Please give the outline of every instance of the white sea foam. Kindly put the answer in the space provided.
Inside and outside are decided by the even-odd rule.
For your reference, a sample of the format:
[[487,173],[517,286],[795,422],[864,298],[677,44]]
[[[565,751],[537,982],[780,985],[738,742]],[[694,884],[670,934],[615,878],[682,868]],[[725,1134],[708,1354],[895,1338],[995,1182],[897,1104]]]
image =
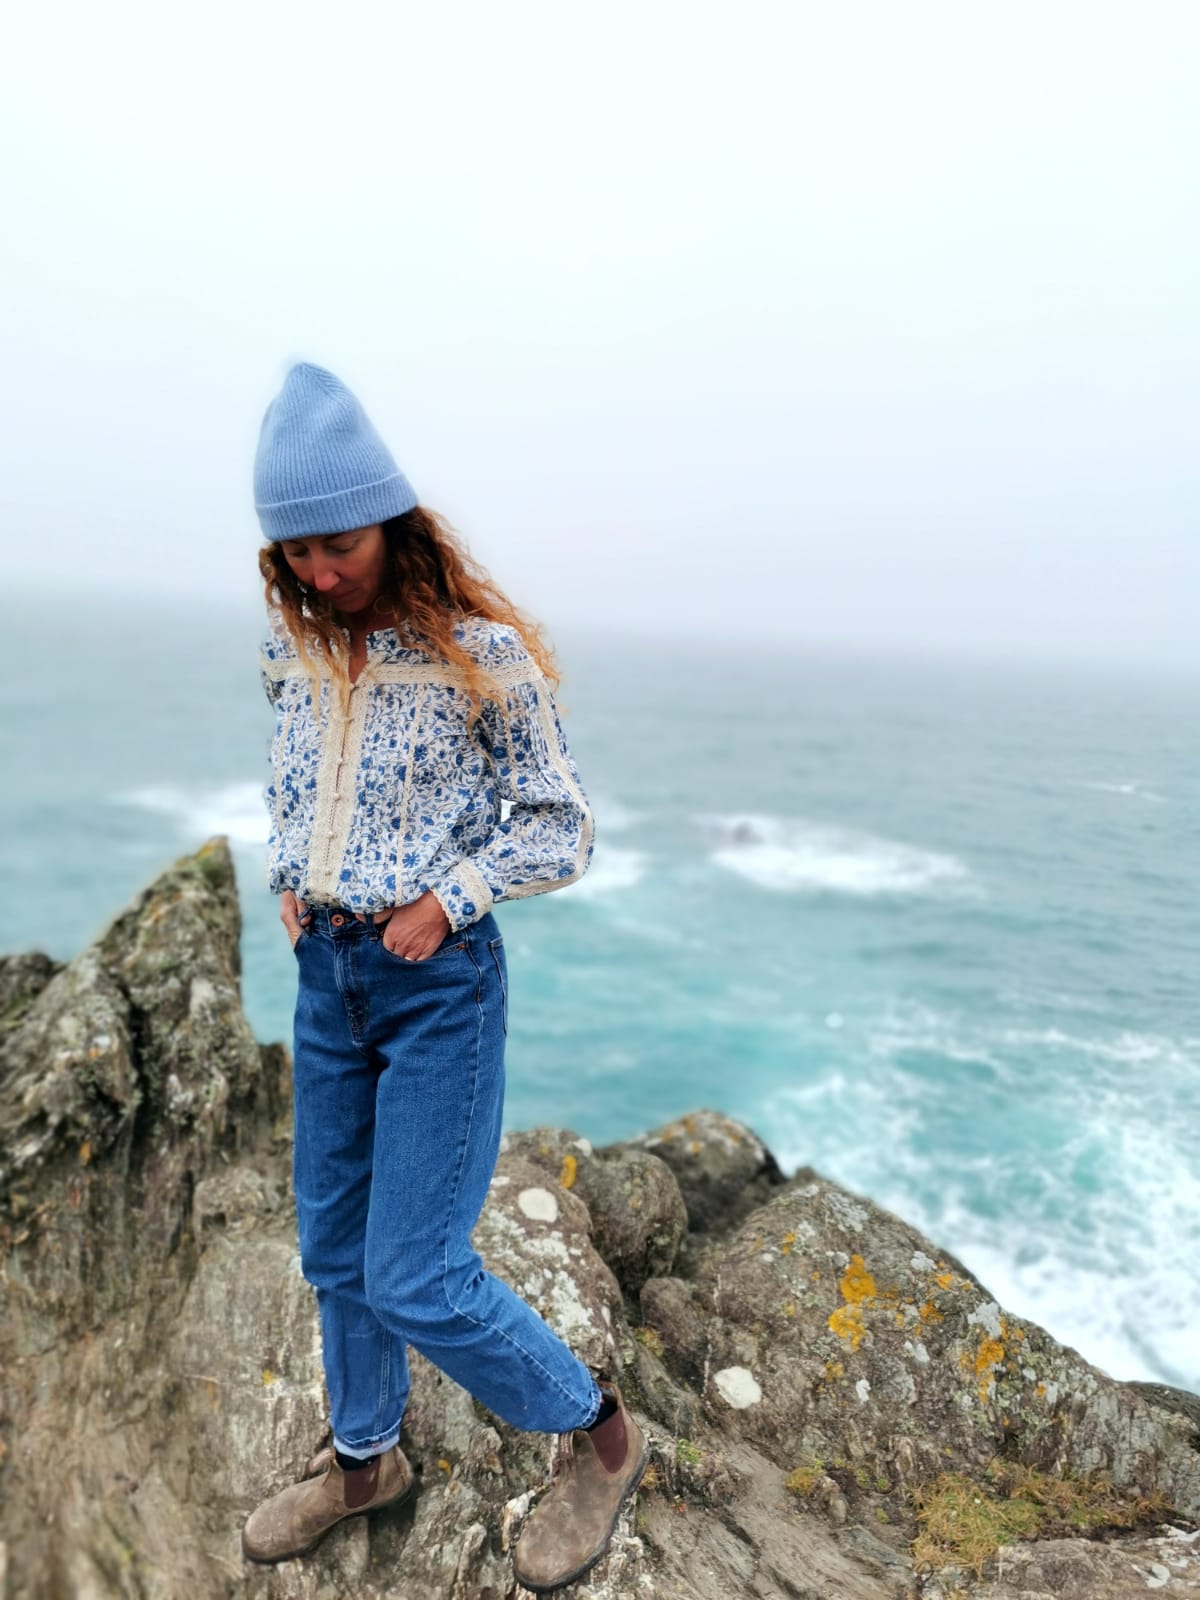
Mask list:
[[710,857],[716,864],[767,889],[786,892],[832,892],[864,897],[886,895],[960,892],[974,887],[968,869],[956,857],[848,828],[808,820],[755,814],[706,815],[698,819],[715,846]]
[[236,782],[209,788],[185,788],[175,785],[153,785],[122,792],[113,797],[118,804],[129,805],[163,816],[174,823],[181,838],[198,843],[216,834],[225,834],[238,845],[265,845],[268,837],[268,819],[263,798],[263,785],[247,782]]
[[589,790],[589,797],[596,820],[597,830],[605,833],[627,831],[641,820],[641,814],[618,801]]
[[[1033,1321],[1114,1377],[1200,1386],[1195,1328],[1200,1312],[1200,1168],[1195,1131],[1178,1106],[1179,1086],[1193,1081],[1200,1041],[1129,1034],[1074,1040],[1051,1029],[1038,1033],[983,1028],[956,1038],[952,1018],[914,1006],[860,1029],[871,1050],[865,1059],[841,1056],[806,1084],[777,1089],[746,1116],[786,1170],[808,1163],[895,1212],[965,1263],[1005,1309]],[[918,1046],[956,1060],[988,1059],[1022,1095],[1045,1095],[1045,1114],[1062,1133],[1054,1152],[1004,1146],[1001,1128],[993,1148],[943,1144],[945,1119],[932,1114],[936,1087],[898,1062],[897,1053]],[[1030,1047],[1045,1049],[1048,1037],[1091,1058],[1141,1069],[1135,1091],[1128,1071],[1078,1075],[1029,1077]],[[959,1104],[963,1118],[976,1116],[968,1097]]]
[[[1117,1066],[1155,1067],[1161,1083],[1187,1082],[1200,1071],[1200,1037],[1173,1037],[1125,1029],[1087,1034],[1070,1033],[1056,1027],[1022,1028],[972,1022],[969,1018],[941,1011],[917,1001],[896,999],[861,1027],[862,1041],[870,1057],[890,1061],[907,1052],[963,1063],[978,1063],[1019,1076],[1029,1060],[1058,1053],[1072,1054]],[[1100,1087],[1094,1080],[1089,1086],[1093,1092]]]
[[595,848],[592,862],[582,879],[570,887],[569,893],[578,900],[600,897],[631,888],[643,878],[647,869],[648,859],[643,851],[611,846],[600,843]]
[[[1087,1238],[1061,1220],[1079,1211],[1080,1200],[1063,1189],[1061,1216],[1020,1219],[1026,1226],[997,1238],[994,1223],[957,1202],[924,1221],[906,1212],[933,1240],[958,1256],[1007,1310],[1033,1321],[1115,1378],[1160,1381],[1194,1389],[1200,1381],[1195,1332],[1200,1303],[1200,1227],[1197,1223],[1197,1180],[1175,1153],[1165,1151],[1142,1133],[1122,1135],[1110,1191],[1088,1199]],[[1034,1259],[1021,1259],[1023,1242],[1032,1233],[1040,1244]]]
[[1165,797],[1153,791],[1143,788],[1139,781],[1117,782],[1081,780],[1080,786],[1096,791],[1132,796],[1155,803],[1165,803]]
[[1022,1051],[1072,1052],[1119,1065],[1154,1066],[1170,1073],[1178,1073],[1182,1082],[1184,1073],[1193,1073],[1200,1068],[1200,1038],[1173,1039],[1163,1036],[1124,1030],[1107,1037],[1081,1037],[1053,1027],[1039,1030],[1003,1029],[996,1035],[1001,1045]]

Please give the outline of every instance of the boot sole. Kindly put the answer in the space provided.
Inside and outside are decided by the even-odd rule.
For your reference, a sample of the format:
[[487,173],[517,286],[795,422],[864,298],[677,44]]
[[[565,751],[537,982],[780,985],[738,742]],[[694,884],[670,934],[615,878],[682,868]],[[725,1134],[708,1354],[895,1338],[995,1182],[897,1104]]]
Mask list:
[[650,1462],[650,1449],[644,1439],[638,1465],[629,1484],[623,1493],[599,1548],[578,1567],[548,1583],[541,1583],[522,1578],[514,1561],[513,1566],[514,1576],[519,1584],[533,1593],[542,1594],[550,1593],[576,1581],[598,1563],[607,1550],[614,1532],[626,1505],[636,1492]]
[[391,1499],[350,1511],[332,1523],[307,1544],[282,1554],[272,1555],[253,1555],[243,1547],[243,1555],[245,1559],[259,1565],[272,1565],[303,1556],[313,1551],[334,1528],[356,1516],[364,1515],[391,1506],[398,1506],[408,1499],[416,1488],[415,1474],[413,1479],[404,1491]]

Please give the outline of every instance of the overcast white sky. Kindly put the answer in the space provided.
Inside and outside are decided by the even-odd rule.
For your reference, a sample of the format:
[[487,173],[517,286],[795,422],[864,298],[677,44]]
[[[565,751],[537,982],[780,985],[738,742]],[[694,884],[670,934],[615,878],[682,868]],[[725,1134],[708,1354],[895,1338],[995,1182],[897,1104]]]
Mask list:
[[328,365],[354,389],[426,503],[448,513],[514,599],[550,623],[692,632],[711,628],[811,641],[1196,663],[1200,255],[1200,6],[1164,3],[653,4],[232,4],[111,3],[25,7],[9,18],[0,83],[5,571],[10,594],[50,583],[171,596],[256,597],[251,467],[261,416],[292,358]]

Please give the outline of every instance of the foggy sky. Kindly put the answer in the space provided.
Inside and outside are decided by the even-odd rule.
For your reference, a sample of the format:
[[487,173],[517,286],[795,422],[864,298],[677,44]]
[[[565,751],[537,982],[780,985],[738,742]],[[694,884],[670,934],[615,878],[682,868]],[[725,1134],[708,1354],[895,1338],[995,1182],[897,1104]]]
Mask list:
[[550,624],[953,650],[1194,664],[1200,553],[1196,524],[1200,253],[1200,9],[1181,4],[664,5],[209,5],[183,10],[117,0],[102,7],[50,6],[11,17],[0,88],[3,161],[4,547],[9,594],[125,591],[179,606],[206,595],[253,603],[257,592],[251,466],[262,412],[295,358],[328,365],[355,390],[424,502],[448,514],[512,598]]

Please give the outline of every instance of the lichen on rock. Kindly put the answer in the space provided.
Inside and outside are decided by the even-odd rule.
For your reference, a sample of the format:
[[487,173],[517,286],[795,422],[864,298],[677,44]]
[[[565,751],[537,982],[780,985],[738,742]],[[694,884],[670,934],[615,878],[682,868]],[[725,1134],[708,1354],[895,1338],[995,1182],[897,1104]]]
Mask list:
[[[855,1600],[1026,1600],[1029,1595],[1119,1600],[1137,1591],[1200,1595],[1194,1520],[1200,1512],[1200,1399],[1157,1385],[1121,1384],[1001,1306],[961,1263],[893,1215],[808,1167],[787,1179],[759,1135],[714,1110],[697,1110],[639,1138],[597,1149],[575,1131],[543,1128],[508,1134],[474,1238],[486,1265],[530,1301],[585,1360],[618,1376],[652,1446],[652,1467],[601,1563],[569,1592],[599,1600],[801,1596]],[[272,1571],[248,1568],[240,1555],[239,1526],[256,1501],[295,1478],[328,1433],[315,1296],[300,1274],[291,1194],[288,1051],[255,1042],[240,1006],[237,891],[227,846],[219,838],[171,866],[69,964],[30,954],[0,959],[0,1236],[5,1310],[0,1347],[0,1595],[209,1600],[236,1594],[338,1600],[516,1600],[510,1549],[550,1470],[552,1440],[508,1427],[412,1350],[413,1387],[402,1439],[421,1481],[409,1504],[339,1525],[310,1556]],[[1074,1537],[1011,1545],[976,1571],[920,1563],[918,1512],[937,1483],[984,1484],[996,1461],[1061,1480],[1103,1482],[1131,1516],[1103,1543]]]

